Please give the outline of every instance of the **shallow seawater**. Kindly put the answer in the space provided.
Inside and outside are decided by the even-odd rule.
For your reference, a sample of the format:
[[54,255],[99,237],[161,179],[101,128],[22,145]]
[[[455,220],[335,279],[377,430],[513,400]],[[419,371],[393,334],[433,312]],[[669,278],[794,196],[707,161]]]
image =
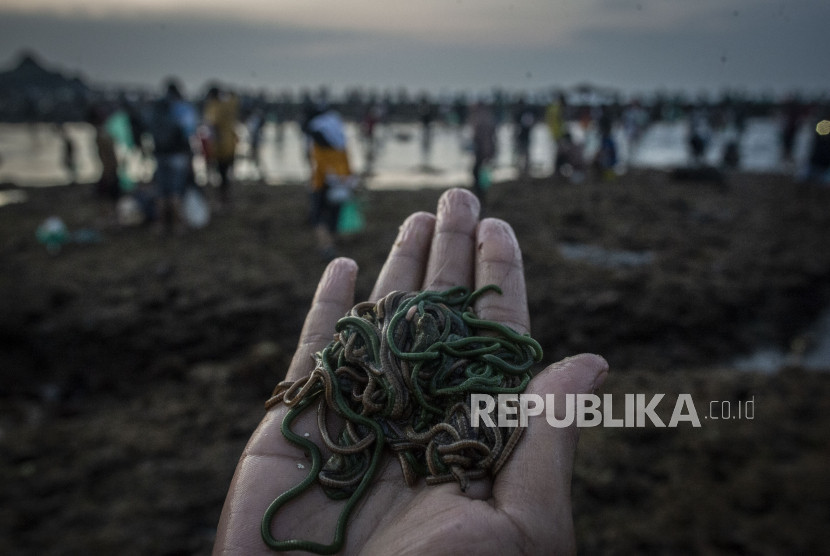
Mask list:
[[[471,180],[470,129],[463,127],[436,124],[431,129],[429,150],[424,152],[420,126],[416,124],[389,124],[378,127],[371,171],[367,173],[367,186],[375,189],[467,186]],[[0,182],[9,182],[24,186],[46,186],[67,183],[71,176],[63,164],[63,146],[54,126],[49,124],[0,124]],[[242,125],[239,129],[239,156],[234,171],[237,180],[262,179],[269,184],[298,183],[308,178],[308,168],[305,154],[305,140],[297,123],[288,122],[278,126],[273,123],[266,124],[257,157],[260,164],[253,164],[247,133]],[[667,169],[688,163],[687,124],[683,121],[656,123],[649,128],[636,146],[629,144],[622,130],[617,130],[615,136],[621,160],[620,172],[629,167]],[[779,123],[771,118],[749,120],[740,140],[742,170],[757,172],[780,171]],[[65,126],[75,148],[76,182],[90,182],[96,180],[100,172],[94,142],[94,130],[88,124],[76,123]],[[530,174],[539,177],[551,175],[555,150],[547,129],[543,124],[537,124],[531,135]],[[494,181],[514,179],[513,128],[507,124],[499,127],[497,136],[498,154],[494,166]],[[354,171],[363,173],[370,169],[367,157],[368,147],[355,124],[346,124],[350,161]],[[152,178],[153,164],[137,151],[121,148],[119,153],[131,178],[136,181],[146,181]],[[706,159],[709,164],[718,164],[726,144],[734,132],[727,129],[713,134]],[[598,143],[595,130],[585,130],[574,123],[573,133],[584,142],[586,159],[591,159]],[[805,128],[799,136],[796,147],[796,159],[804,160],[809,140],[809,131]],[[195,166],[198,179],[205,181],[204,163],[197,158]]]
[[798,366],[807,370],[830,371],[830,309],[828,309],[802,334],[795,341],[789,352],[776,347],[771,347],[760,349],[750,355],[740,358],[733,362],[733,366],[738,369],[768,373],[774,373],[787,366]]

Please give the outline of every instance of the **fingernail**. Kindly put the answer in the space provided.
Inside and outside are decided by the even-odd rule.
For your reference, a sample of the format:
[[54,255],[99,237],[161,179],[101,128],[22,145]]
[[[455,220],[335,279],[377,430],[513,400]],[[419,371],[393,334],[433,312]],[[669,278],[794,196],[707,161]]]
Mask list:
[[608,361],[601,356],[594,354],[587,354],[595,360],[591,363],[597,364],[595,368],[599,369],[593,383],[592,391],[598,390],[604,383],[608,375],[609,369]]
[[[582,354],[566,358],[555,364],[556,371],[571,374],[575,379],[575,383],[576,391],[588,393],[596,390],[602,386],[608,374],[608,363],[603,357],[593,354]],[[572,369],[575,368],[579,369],[574,375]]]
[[489,218],[482,221],[479,226],[478,240],[479,238],[478,248],[484,257],[489,259],[510,262],[514,260],[521,260],[521,251],[517,248],[518,242],[511,226],[502,220]]
[[431,233],[434,216],[428,213],[422,212],[414,213],[407,217],[400,227],[394,245],[399,246],[405,243],[421,240],[419,236],[423,232]]
[[320,280],[317,291],[318,296],[322,292],[328,290],[331,286],[341,284],[345,281],[350,287],[355,281],[358,267],[356,262],[349,258],[341,257],[335,259],[328,264]]
[[444,217],[451,216],[457,218],[470,218],[477,221],[479,215],[480,205],[478,199],[471,193],[463,189],[454,188],[447,191],[439,198],[438,211]]

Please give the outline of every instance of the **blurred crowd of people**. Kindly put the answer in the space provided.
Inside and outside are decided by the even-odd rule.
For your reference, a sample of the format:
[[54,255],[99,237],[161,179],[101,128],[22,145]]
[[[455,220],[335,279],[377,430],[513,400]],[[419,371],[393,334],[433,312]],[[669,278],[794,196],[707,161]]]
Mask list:
[[[345,122],[356,124],[364,158],[361,176],[372,175],[376,158],[388,135],[377,132],[389,124],[410,123],[420,138],[420,172],[438,172],[432,165],[435,126],[458,130],[459,148],[470,156],[470,188],[485,202],[497,160],[509,159],[519,180],[537,175],[541,160],[534,159],[534,142],[545,132],[553,160],[543,162],[562,183],[578,184],[587,178],[612,182],[631,159],[648,127],[659,121],[684,121],[688,129],[688,167],[716,167],[720,170],[738,169],[741,162],[741,138],[750,117],[775,117],[780,123],[780,145],[783,164],[802,179],[827,183],[830,179],[830,150],[827,127],[812,134],[808,160],[798,169],[793,155],[798,132],[806,125],[828,117],[826,104],[791,99],[784,103],[752,101],[726,96],[716,101],[661,97],[621,101],[617,95],[595,90],[556,90],[543,95],[494,93],[473,97],[462,95],[434,98],[425,92],[411,99],[403,90],[397,96],[349,93],[335,101],[326,89],[313,93],[307,89],[296,99],[288,95],[242,94],[214,82],[201,98],[188,97],[176,79],[169,79],[155,97],[121,95],[90,104],[87,121],[95,128],[95,143],[102,170],[95,189],[106,207],[108,219],[129,218],[139,216],[162,232],[178,233],[186,227],[186,196],[207,207],[208,215],[227,213],[233,206],[234,164],[244,156],[258,169],[262,134],[267,122],[277,123],[275,141],[282,141],[282,122],[295,121],[304,134],[309,193],[309,221],[315,229],[321,252],[332,258],[342,209],[354,196],[361,182],[350,162]],[[136,180],[125,168],[126,157],[137,152],[156,169],[150,178]],[[65,166],[73,181],[76,173],[73,143],[59,124]],[[726,138],[718,161],[713,163],[711,145],[714,133]],[[195,156],[204,163],[204,178],[198,185],[194,171]],[[508,129],[508,143],[499,140],[499,130]]]
[[[89,109],[87,120],[94,127],[96,151],[101,165],[101,175],[96,184],[96,193],[104,202],[106,217],[111,223],[140,220],[153,223],[158,233],[182,233],[190,221],[186,223],[185,202],[189,195],[202,206],[196,210],[204,213],[209,200],[214,213],[228,211],[232,203],[231,176],[239,141],[237,126],[240,120],[240,100],[233,90],[213,84],[199,102],[187,98],[181,84],[176,79],[167,79],[158,97],[135,102],[123,96],[114,101],[94,103]],[[137,153],[155,169],[149,179],[136,179],[126,169],[127,159]],[[210,188],[197,186],[194,164],[196,155],[204,161]],[[205,219],[204,215],[189,217],[197,219],[196,226]]]

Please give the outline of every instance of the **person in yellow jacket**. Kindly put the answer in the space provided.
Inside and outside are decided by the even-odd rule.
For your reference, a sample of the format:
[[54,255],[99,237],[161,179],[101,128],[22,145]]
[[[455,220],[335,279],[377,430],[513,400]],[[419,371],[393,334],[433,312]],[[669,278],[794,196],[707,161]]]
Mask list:
[[563,165],[567,163],[565,150],[563,140],[568,132],[566,116],[567,104],[565,95],[560,93],[552,103],[546,108],[545,119],[555,148],[554,163],[554,175],[560,175]]
[[309,158],[311,166],[310,187],[310,200],[311,204],[310,217],[311,223],[315,230],[319,247],[324,258],[332,260],[335,256],[335,239],[342,204],[351,197],[357,184],[357,178],[352,173],[347,153],[345,132],[343,123],[338,113],[324,106],[318,106],[303,127],[308,140]]
[[219,177],[220,200],[223,208],[228,208],[230,201],[230,174],[234,163],[238,138],[236,131],[239,109],[238,97],[232,92],[224,92],[217,86],[212,86],[207,93],[203,110],[203,117],[205,122],[211,130],[209,146],[205,155],[209,168],[214,168]]

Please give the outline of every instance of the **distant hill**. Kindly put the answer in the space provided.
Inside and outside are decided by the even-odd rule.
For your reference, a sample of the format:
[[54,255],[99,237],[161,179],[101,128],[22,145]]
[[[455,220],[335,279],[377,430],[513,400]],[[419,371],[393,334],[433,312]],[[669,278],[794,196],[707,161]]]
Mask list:
[[80,92],[87,92],[89,88],[80,77],[66,75],[58,71],[52,71],[45,68],[32,52],[22,52],[19,57],[17,65],[11,69],[0,72],[0,90],[9,89],[38,89],[42,90],[71,89]]
[[83,117],[87,100],[92,92],[91,88],[80,77],[45,67],[32,52],[21,52],[15,66],[0,73],[0,121],[47,121],[76,120]]

